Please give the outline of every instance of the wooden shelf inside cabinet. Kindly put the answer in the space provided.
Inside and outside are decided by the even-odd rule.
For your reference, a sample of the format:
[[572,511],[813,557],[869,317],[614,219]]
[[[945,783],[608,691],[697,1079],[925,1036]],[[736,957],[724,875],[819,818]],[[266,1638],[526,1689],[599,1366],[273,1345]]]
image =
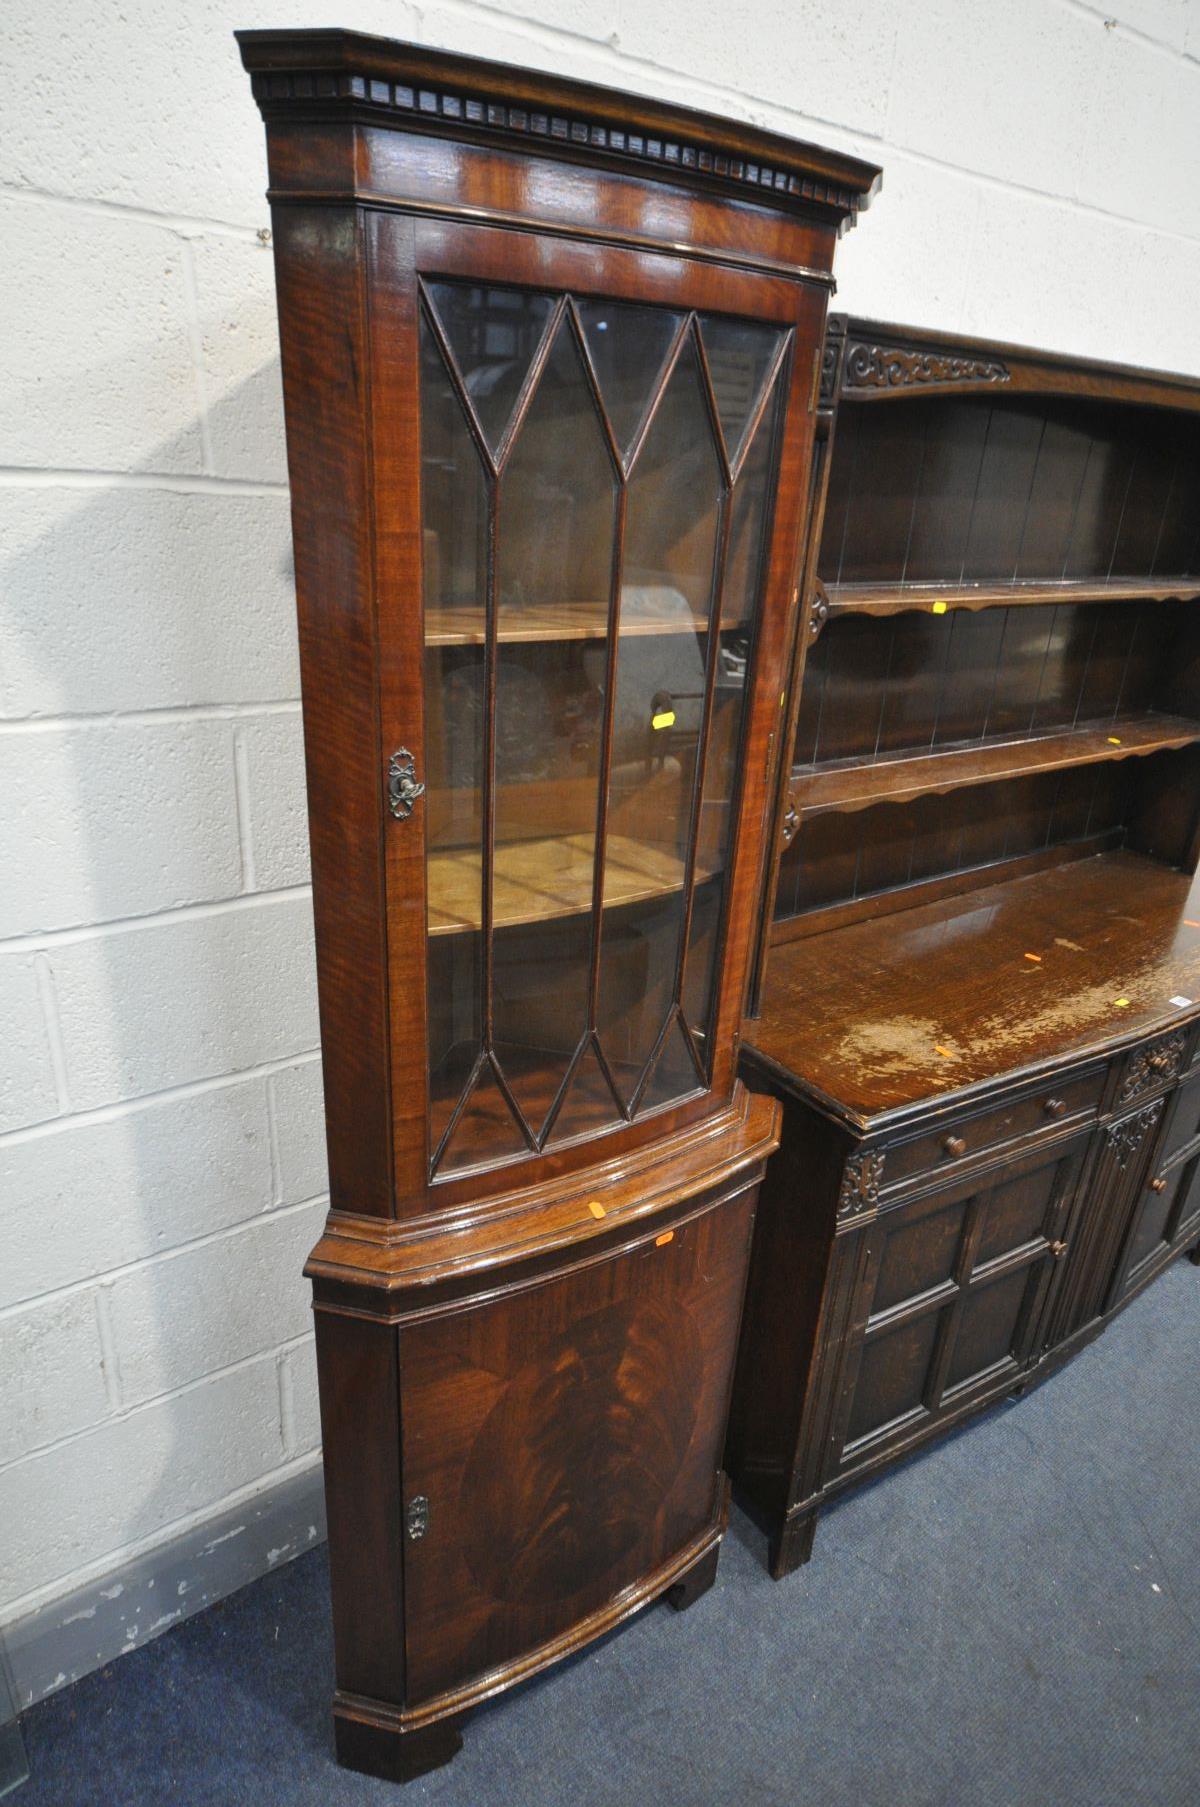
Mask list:
[[[499,644],[559,643],[577,641],[602,641],[608,637],[608,606],[606,601],[575,601],[544,607],[506,608],[496,636]],[[428,647],[484,645],[487,637],[481,608],[467,606],[460,611],[446,608],[427,610],[425,642]],[[653,637],[707,634],[709,622],[697,619],[686,605],[672,614],[644,614],[626,606],[622,608],[619,624],[620,637]],[[735,618],[721,619],[721,631],[749,631],[749,623]]]
[[[583,914],[592,909],[595,841],[591,833],[535,838],[496,847],[493,868],[493,925],[499,929]],[[683,863],[673,852],[610,832],[606,844],[604,905],[607,909],[682,890],[686,878]],[[481,860],[479,849],[433,849],[429,852],[429,933],[435,937],[480,928]],[[712,874],[698,867],[695,882],[702,883]]]
[[1078,603],[1189,600],[1200,596],[1200,578],[1193,576],[1161,577],[977,583],[831,583],[826,586],[830,620],[846,614],[861,614],[882,617],[913,611],[981,610],[994,607],[1035,606]]
[[1200,720],[1165,714],[1148,714],[1003,741],[993,740],[936,751],[906,751],[871,762],[839,762],[822,769],[811,766],[793,767],[791,790],[797,809],[804,817],[827,812],[862,810],[878,803],[910,801],[916,797],[1058,769],[1088,765],[1185,747],[1200,742]]

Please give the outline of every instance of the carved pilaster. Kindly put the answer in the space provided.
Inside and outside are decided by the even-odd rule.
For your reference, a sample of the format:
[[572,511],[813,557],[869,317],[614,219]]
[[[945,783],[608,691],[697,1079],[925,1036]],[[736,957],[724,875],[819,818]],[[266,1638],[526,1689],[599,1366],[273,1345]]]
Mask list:
[[877,1210],[885,1159],[884,1150],[879,1149],[864,1151],[847,1159],[843,1172],[837,1208],[837,1218],[841,1222],[862,1217]]
[[846,322],[836,317],[828,320],[823,348],[818,401],[819,410],[830,410],[835,406],[841,376],[842,364],[846,342]]
[[1118,1170],[1123,1172],[1141,1147],[1149,1130],[1156,1124],[1163,1108],[1163,1100],[1158,1101],[1112,1124],[1106,1133],[1106,1144],[1114,1164]]

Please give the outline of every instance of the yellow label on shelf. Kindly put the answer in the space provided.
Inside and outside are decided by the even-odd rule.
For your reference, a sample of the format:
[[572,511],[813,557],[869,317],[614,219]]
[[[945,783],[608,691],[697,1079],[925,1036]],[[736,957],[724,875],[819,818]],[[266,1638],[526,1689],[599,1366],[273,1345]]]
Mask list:
[[597,1201],[593,1200],[588,1202],[588,1208],[593,1217],[598,1220],[603,1218],[606,1214],[605,1207]]
[[673,1240],[674,1234],[673,1230],[669,1230],[656,1236],[655,1241],[655,1247],[661,1247],[667,1245]]
[[941,615],[948,612],[948,603],[942,600],[932,603],[932,611],[934,614]]
[[1125,1008],[1129,1007],[1130,1001],[1128,998],[1121,997],[1116,1000],[1116,1008]]
[[655,731],[669,728],[675,725],[676,717],[674,710],[662,710],[651,716],[651,726]]
[[1110,736],[1107,737],[1108,743],[1118,746],[1122,744],[1120,737]]

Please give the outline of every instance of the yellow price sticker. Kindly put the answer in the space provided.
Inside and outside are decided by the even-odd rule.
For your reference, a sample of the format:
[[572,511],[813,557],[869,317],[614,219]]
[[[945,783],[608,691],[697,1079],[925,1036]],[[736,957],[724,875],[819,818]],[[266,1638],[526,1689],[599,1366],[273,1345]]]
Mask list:
[[948,612],[948,603],[942,599],[932,604],[932,612],[936,615],[943,615]]
[[675,725],[676,715],[673,710],[663,710],[651,715],[651,727],[655,730],[661,730],[669,728]]

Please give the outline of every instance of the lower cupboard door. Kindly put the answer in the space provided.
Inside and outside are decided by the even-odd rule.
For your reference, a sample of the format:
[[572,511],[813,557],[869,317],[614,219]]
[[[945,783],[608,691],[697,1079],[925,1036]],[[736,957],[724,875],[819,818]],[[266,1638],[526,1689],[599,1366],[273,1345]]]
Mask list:
[[826,1475],[849,1472],[907,1444],[1020,1373],[1032,1348],[1056,1261],[1067,1251],[1062,1232],[1086,1155],[1088,1133],[1048,1150],[1043,1148],[891,1210],[861,1232],[867,1244],[855,1314],[855,1332]]
[[492,1675],[501,1684],[532,1654],[566,1654],[576,1627],[649,1579],[714,1524],[723,1502],[720,1463],[753,1216],[753,1188],[717,1202],[696,1218],[611,1254],[400,1329],[407,1701],[411,1708]]

